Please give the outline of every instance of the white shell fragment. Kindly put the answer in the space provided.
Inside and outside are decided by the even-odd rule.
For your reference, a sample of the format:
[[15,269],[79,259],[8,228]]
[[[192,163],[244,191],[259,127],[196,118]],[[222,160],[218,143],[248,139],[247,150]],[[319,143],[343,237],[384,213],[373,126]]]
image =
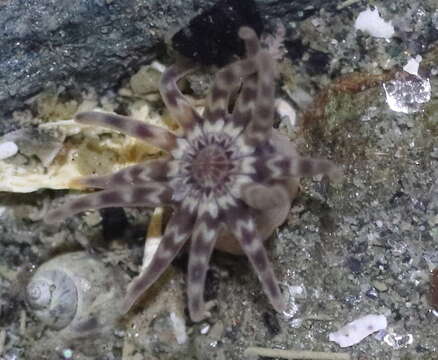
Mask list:
[[361,12],[358,16],[356,20],[354,25],[356,29],[365,32],[369,33],[373,37],[389,39],[395,34],[394,28],[391,22],[387,22],[382,18],[380,16],[377,7],[374,11],[369,8]]
[[184,318],[180,316],[176,313],[175,312],[171,312],[170,314],[170,318],[176,340],[179,345],[181,345],[187,342],[188,338]]
[[151,218],[148,228],[144,251],[143,261],[140,273],[142,273],[147,270],[149,265],[154,257],[157,250],[161,242],[162,238],[162,228],[164,208],[160,207],[156,207],[154,211]]
[[280,98],[277,98],[275,102],[275,108],[281,119],[283,119],[288,122],[287,123],[289,128],[292,128],[296,126],[297,120],[296,112],[294,108],[286,101]]
[[406,64],[405,66],[404,64],[403,70],[413,75],[414,75],[418,76],[418,72],[420,63],[421,63],[422,59],[421,55],[418,55],[414,58],[410,58]]
[[[78,189],[78,186],[74,184],[74,180],[79,177],[93,175],[103,175],[115,172],[127,166],[155,157],[159,154],[159,150],[148,144],[106,128],[83,125],[76,123],[72,120],[64,120],[44,123],[40,125],[35,129],[23,129],[7,134],[0,139],[0,191],[24,193],[35,191],[43,188],[54,189]],[[159,114],[150,114],[150,108],[147,103],[139,101],[138,111],[132,111],[134,117],[147,123],[162,126],[166,126]],[[20,158],[3,160],[14,155],[12,142],[20,149]]]
[[407,114],[419,112],[425,103],[429,102],[431,98],[431,85],[429,79],[407,73],[403,73],[399,78],[387,82],[383,84],[386,97],[386,101],[390,109],[396,112],[406,113]]
[[343,327],[337,331],[329,334],[329,340],[337,343],[341,347],[348,347],[356,344],[362,341],[366,337],[371,334],[377,331],[385,329],[387,326],[387,320],[384,315],[380,315],[370,314],[355,320],[347,324]]
[[18,151],[18,147],[14,142],[10,141],[6,141],[6,142],[0,144],[0,160],[6,159],[15,155]]

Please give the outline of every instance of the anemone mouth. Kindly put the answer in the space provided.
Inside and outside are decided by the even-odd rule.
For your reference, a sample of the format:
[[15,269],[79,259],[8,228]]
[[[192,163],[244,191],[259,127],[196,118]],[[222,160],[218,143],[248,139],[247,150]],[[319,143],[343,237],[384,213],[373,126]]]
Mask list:
[[228,181],[229,175],[234,166],[230,154],[231,156],[232,151],[216,143],[212,143],[207,145],[199,150],[193,158],[191,162],[190,170],[194,181],[200,188],[207,190],[214,188],[220,187]]
[[218,132],[203,132],[200,136],[190,142],[190,146],[183,152],[181,159],[180,176],[186,179],[184,183],[198,192],[207,193],[213,192],[218,194],[223,192],[225,186],[230,180],[230,175],[235,169],[238,164],[234,159],[238,153],[235,141],[229,134]]

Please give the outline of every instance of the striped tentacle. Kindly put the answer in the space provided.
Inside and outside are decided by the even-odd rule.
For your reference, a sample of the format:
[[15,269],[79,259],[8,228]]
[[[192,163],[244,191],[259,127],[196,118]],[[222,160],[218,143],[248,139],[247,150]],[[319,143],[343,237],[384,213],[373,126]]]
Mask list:
[[274,119],[275,87],[275,63],[270,53],[266,50],[260,51],[255,59],[257,64],[257,93],[251,121],[246,129],[246,137],[251,144],[259,144],[265,142],[270,137]]
[[250,210],[243,202],[239,201],[235,207],[229,209],[226,213],[226,223],[229,230],[239,242],[244,252],[247,256],[255,271],[260,281],[265,292],[274,308],[280,312],[284,311],[285,306],[278,283],[273,271],[272,266],[269,260],[261,238],[258,234],[255,222]]
[[177,85],[177,81],[188,74],[190,72],[194,70],[193,64],[185,63],[178,63],[167,68],[160,79],[160,93],[165,104],[172,118],[180,124],[185,134],[189,132],[198,124],[202,122],[202,119],[188,100],[179,89]]
[[216,74],[215,81],[207,98],[207,107],[204,115],[209,120],[214,121],[225,118],[228,113],[229,100],[231,95],[239,89],[242,79],[247,77],[256,72],[256,61],[253,61],[260,49],[259,41],[255,32],[251,29],[247,27],[242,27],[239,31],[239,37],[244,40],[246,51],[246,58],[228,65]]
[[211,197],[204,196],[201,202],[191,241],[188,269],[187,285],[188,299],[188,304],[190,316],[193,321],[200,321],[209,316],[203,298],[204,286],[210,258],[221,227],[221,216],[219,216],[219,210],[215,200]]
[[170,151],[175,147],[177,138],[175,134],[164,128],[146,123],[132,118],[111,113],[101,112],[83,112],[76,114],[75,121],[82,124],[106,127],[149,143],[158,148],[166,151]]
[[252,118],[256,102],[257,94],[257,74],[253,74],[244,80],[242,87],[233,110],[233,115],[232,113],[234,123],[240,127],[245,128]]
[[45,218],[45,222],[51,224],[60,222],[69,217],[81,212],[92,209],[98,209],[112,207],[154,207],[162,205],[168,205],[172,204],[172,191],[170,187],[159,183],[150,183],[142,186],[121,186],[116,189],[104,190],[91,194],[82,196],[71,201],[57,209],[50,211]]
[[337,182],[342,178],[342,170],[331,161],[326,159],[321,159],[301,157],[289,157],[278,154],[264,160],[260,158],[257,162],[258,166],[264,171],[262,172],[268,171],[273,179],[277,179],[293,177],[311,177],[317,175],[327,175],[332,181]]
[[145,184],[152,181],[165,182],[169,179],[168,173],[175,173],[175,170],[170,170],[178,165],[174,162],[167,159],[154,159],[144,163],[127,167],[113,174],[101,176],[93,176],[81,177],[73,180],[71,184],[76,187],[89,188],[103,188],[116,187],[130,185],[138,185]]
[[147,268],[143,271],[129,284],[122,308],[122,313],[127,313],[148,288],[153,284],[166,269],[178,253],[191,234],[196,217],[196,211],[192,208],[191,204],[187,204],[183,201],[181,208],[177,209],[167,224],[166,229],[160,244],[153,258]]

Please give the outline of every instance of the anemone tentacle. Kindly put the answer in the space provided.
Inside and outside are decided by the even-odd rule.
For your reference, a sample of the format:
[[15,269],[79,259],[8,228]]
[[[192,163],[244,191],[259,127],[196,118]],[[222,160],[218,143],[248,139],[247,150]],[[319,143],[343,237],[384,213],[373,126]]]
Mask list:
[[342,172],[340,168],[334,165],[332,161],[326,159],[322,159],[296,156],[297,157],[288,157],[281,154],[276,154],[266,159],[259,159],[257,163],[263,171],[272,174],[273,177],[281,179],[281,178],[302,177],[311,177],[317,175],[327,175],[332,181],[338,181],[342,176]]
[[267,50],[262,50],[256,58],[258,71],[257,74],[257,92],[256,99],[252,116],[252,120],[248,125],[245,132],[247,138],[250,143],[259,144],[267,141],[270,137],[274,118],[275,88],[274,82],[275,76],[275,69],[273,59]]
[[189,210],[191,208],[190,204],[184,205],[181,208],[177,209],[170,219],[167,225],[161,242],[151,262],[146,269],[142,272],[129,284],[122,308],[123,313],[127,313],[135,303],[144,293],[160,276],[164,272],[183,246],[191,234],[196,218],[196,213]]
[[206,317],[206,310],[203,297],[205,281],[208,268],[209,261],[221,228],[221,220],[222,216],[217,211],[217,205],[211,196],[204,196],[198,210],[198,216],[194,227],[190,245],[187,281],[188,306],[190,315],[193,321],[199,321]]
[[88,176],[75,179],[71,182],[76,186],[91,188],[105,188],[122,186],[147,184],[149,182],[166,182],[172,177],[168,175],[176,172],[174,168],[173,172],[170,168],[178,166],[167,158],[159,159],[150,160],[140,164],[129,166],[112,174],[100,176]]
[[158,148],[166,151],[170,151],[175,147],[177,136],[163,127],[156,126],[125,116],[110,113],[93,111],[91,112],[83,112],[76,114],[75,119],[77,123],[88,125],[101,126],[115,130],[149,143]]
[[242,84],[242,88],[238,96],[232,113],[235,124],[240,127],[244,128],[248,125],[251,120],[253,114],[257,96],[257,74],[253,74],[245,79]]
[[243,202],[239,201],[235,207],[227,212],[226,217],[226,224],[231,233],[235,236],[254,269],[261,283],[265,293],[268,297],[273,307],[280,312],[284,311],[285,305],[278,283],[273,271],[272,266],[268,258],[264,247],[263,242],[257,233],[257,228],[251,212]]
[[232,94],[237,91],[242,80],[243,79],[249,76],[257,71],[256,62],[252,59],[244,59],[227,66],[216,74],[214,83],[207,98],[207,107],[204,115],[207,120],[214,121],[226,119],[231,120],[235,119],[232,117],[225,117],[228,113],[229,100]]
[[172,198],[172,192],[170,187],[159,183],[150,183],[146,185],[124,186],[113,189],[104,190],[91,194],[82,196],[73,200],[61,207],[51,211],[46,215],[45,222],[51,224],[61,222],[67,218],[81,212],[92,209],[98,209],[112,207],[156,207],[163,204],[170,205],[173,203]]
[[161,78],[159,87],[162,98],[172,118],[180,124],[185,134],[192,131],[196,124],[202,122],[202,119],[186,97],[181,92],[177,85],[177,81],[195,69],[195,68],[192,64],[180,62],[180,63],[171,66],[165,70]]

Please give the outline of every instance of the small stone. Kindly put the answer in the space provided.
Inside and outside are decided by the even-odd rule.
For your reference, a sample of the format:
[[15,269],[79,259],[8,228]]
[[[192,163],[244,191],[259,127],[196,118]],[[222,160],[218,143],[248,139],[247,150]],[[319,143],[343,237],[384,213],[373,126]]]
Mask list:
[[388,39],[392,37],[395,33],[393,25],[390,21],[386,21],[381,17],[377,8],[373,10],[367,8],[366,10],[361,12],[358,16],[356,20],[354,25],[356,29],[363,31],[369,34],[374,37]]
[[207,334],[210,328],[210,326],[211,325],[207,324],[200,329],[200,333],[204,335]]
[[378,294],[375,288],[371,288],[373,289],[370,289],[365,293],[368,298],[373,299],[373,300],[378,298]]
[[160,78],[162,74],[151,66],[144,66],[135,74],[134,74],[130,80],[130,86],[134,94],[139,95],[143,95],[151,93],[158,91]]
[[1,144],[0,145],[0,160],[6,159],[13,156],[18,152],[18,148],[16,144],[15,143],[11,141],[8,141]]
[[64,349],[63,351],[63,355],[64,359],[71,359],[73,355],[73,351],[70,349]]
[[389,289],[388,288],[383,282],[379,281],[375,281],[374,280],[373,285],[379,292],[385,292]]
[[219,321],[213,325],[209,333],[209,337],[212,339],[219,340],[223,337],[224,329],[224,325],[222,321]]
[[86,214],[83,218],[87,225],[91,227],[95,226],[101,222],[102,218],[99,213],[100,212],[94,211]]

